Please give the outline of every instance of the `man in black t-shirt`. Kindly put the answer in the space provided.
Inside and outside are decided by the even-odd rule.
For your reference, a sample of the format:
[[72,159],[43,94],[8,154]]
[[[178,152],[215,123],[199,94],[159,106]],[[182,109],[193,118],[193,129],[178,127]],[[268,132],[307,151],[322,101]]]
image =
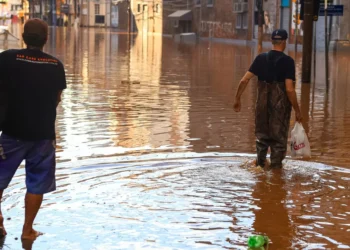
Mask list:
[[257,155],[256,165],[264,167],[266,163],[266,157],[269,146],[271,149],[271,167],[276,168],[280,168],[285,157],[287,149],[287,144],[291,111],[291,106],[295,110],[297,122],[301,122],[302,119],[298,103],[294,86],[295,78],[295,69],[294,60],[283,53],[286,47],[286,43],[288,35],[284,29],[276,30],[272,33],[272,39],[273,49],[267,53],[264,53],[257,56],[250,68],[241,81],[235,99],[234,110],[239,113],[241,109],[241,103],[240,98],[251,78],[257,75],[258,79],[258,93],[256,105],[255,128]]
[[[62,63],[57,59],[47,54],[42,51],[48,37],[48,25],[40,19],[29,19],[24,26],[23,40],[27,44],[27,49],[3,51],[0,55],[0,92],[8,100],[0,102],[2,115],[0,130],[2,131],[0,138],[0,202],[5,189],[9,184],[21,162],[25,159],[27,193],[25,199],[25,220],[22,233],[22,239],[33,240],[41,234],[33,229],[33,223],[43,199],[43,194],[54,191],[56,187],[55,176],[55,130],[56,108],[61,99],[61,93],[66,87],[65,71]],[[0,237],[6,235],[0,205]]]

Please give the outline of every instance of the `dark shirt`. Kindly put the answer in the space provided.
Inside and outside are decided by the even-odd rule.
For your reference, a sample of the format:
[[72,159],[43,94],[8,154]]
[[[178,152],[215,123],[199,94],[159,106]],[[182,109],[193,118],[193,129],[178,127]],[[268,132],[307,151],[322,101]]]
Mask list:
[[42,140],[55,140],[55,131],[56,109],[59,92],[66,88],[66,81],[64,68],[62,63],[57,59],[39,50],[31,49],[23,49],[21,50],[8,50],[0,54],[0,82],[2,86],[6,85],[8,101],[6,113],[2,128],[3,133],[18,139],[31,141]]
[[286,55],[282,52],[274,50],[267,53],[263,53],[257,56],[250,68],[249,71],[250,72],[257,76],[260,81],[272,82],[275,81],[284,83],[286,79],[290,79],[295,81],[295,67],[294,60],[290,57]]

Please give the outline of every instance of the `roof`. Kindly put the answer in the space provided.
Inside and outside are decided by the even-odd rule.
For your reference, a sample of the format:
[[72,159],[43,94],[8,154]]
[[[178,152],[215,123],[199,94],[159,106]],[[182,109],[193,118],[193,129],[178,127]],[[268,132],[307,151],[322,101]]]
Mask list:
[[169,18],[181,20],[186,21],[192,20],[192,11],[190,10],[179,10],[177,11],[176,11],[168,16]]

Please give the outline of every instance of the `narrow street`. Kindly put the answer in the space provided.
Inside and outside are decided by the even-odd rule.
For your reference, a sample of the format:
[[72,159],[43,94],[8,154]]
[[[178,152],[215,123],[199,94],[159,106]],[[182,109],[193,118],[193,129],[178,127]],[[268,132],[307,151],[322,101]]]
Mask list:
[[[338,51],[330,55],[330,88],[326,88],[324,72],[324,51],[317,51],[312,84],[300,84],[301,52],[296,55],[297,77],[297,92],[311,145],[312,157],[311,161],[295,161],[288,158],[280,176],[254,170],[246,163],[253,160],[255,155],[254,112],[256,93],[256,80],[251,83],[243,96],[241,114],[232,110],[233,98],[240,80],[257,54],[255,47],[216,43],[180,44],[167,37],[134,35],[130,42],[126,33],[96,28],[51,28],[45,51],[59,58],[65,65],[68,85],[58,110],[57,126],[57,191],[45,196],[43,207],[37,218],[37,228],[45,234],[34,242],[33,249],[234,249],[246,249],[246,239],[252,234],[267,234],[273,242],[268,249],[350,249],[350,201],[350,167],[349,163],[350,141],[350,52]],[[22,166],[4,195],[2,206],[8,235],[5,240],[3,249],[20,249],[22,245],[19,239],[23,217],[23,203],[25,172]],[[294,51],[288,51],[289,56],[295,57]],[[292,115],[291,129],[295,123]]]

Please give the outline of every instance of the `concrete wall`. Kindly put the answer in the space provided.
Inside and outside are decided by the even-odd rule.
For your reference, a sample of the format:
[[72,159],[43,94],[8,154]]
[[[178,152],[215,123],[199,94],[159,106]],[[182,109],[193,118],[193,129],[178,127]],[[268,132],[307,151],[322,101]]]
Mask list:
[[129,29],[128,28],[128,6],[127,2],[122,2],[118,4],[119,10],[119,24],[118,29],[125,30]]
[[141,32],[145,34],[150,33],[154,33],[163,34],[163,6],[161,0],[155,0],[151,1],[145,0],[132,0],[131,3],[132,16],[133,16],[134,31]]
[[[81,26],[96,27],[110,27],[111,25],[111,4],[112,4],[110,0],[97,1],[89,0],[81,0],[80,5],[81,6],[80,11],[80,22]],[[95,4],[98,4],[100,9],[99,14],[100,15],[104,16],[104,23],[96,23],[95,20]]]

